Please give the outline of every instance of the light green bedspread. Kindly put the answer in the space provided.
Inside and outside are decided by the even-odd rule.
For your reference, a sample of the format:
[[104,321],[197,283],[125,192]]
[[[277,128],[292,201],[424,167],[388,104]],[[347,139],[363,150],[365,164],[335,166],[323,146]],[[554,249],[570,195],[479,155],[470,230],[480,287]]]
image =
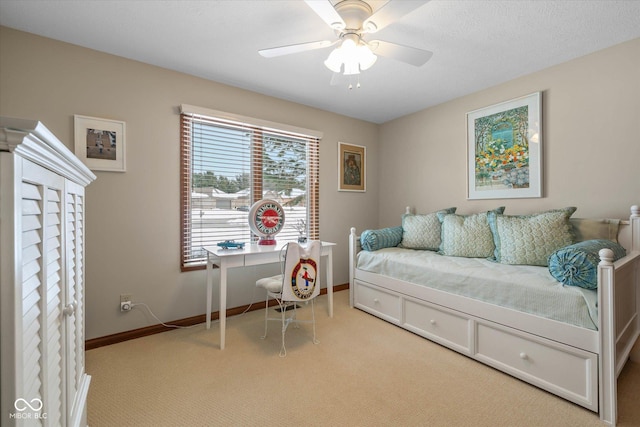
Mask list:
[[553,278],[546,267],[501,264],[484,259],[443,256],[431,251],[399,248],[394,247],[371,252],[363,251],[358,253],[357,268],[455,294],[461,295],[486,302],[593,330],[597,330],[597,291],[568,286],[564,286]]

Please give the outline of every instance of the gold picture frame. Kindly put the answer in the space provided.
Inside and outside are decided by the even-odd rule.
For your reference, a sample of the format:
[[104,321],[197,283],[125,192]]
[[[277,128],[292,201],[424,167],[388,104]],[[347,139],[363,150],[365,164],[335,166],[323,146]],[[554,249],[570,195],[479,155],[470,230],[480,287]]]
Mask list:
[[366,192],[366,147],[357,145],[338,142],[338,183],[339,181],[338,191]]
[[89,169],[97,171],[126,172],[126,159],[125,130],[126,126],[126,122],[79,115],[74,115],[74,130],[75,154]]

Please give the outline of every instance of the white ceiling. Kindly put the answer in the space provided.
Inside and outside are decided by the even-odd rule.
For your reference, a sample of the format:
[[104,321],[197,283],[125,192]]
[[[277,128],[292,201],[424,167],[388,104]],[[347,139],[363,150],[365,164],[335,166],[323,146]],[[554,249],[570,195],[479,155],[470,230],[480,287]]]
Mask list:
[[[0,24],[9,27],[151,64],[375,123],[381,123],[566,61],[640,36],[640,0],[571,1],[517,0],[506,1],[484,0],[430,1],[376,34],[375,38],[434,51],[432,59],[420,68],[381,57],[372,68],[360,74],[361,88],[349,90],[346,83],[330,86],[332,74],[323,64],[331,48],[266,59],[257,54],[258,49],[312,41],[336,39],[333,32],[302,0],[212,1],[131,0],[127,1],[47,0],[0,0]],[[375,11],[387,1],[369,1]]]

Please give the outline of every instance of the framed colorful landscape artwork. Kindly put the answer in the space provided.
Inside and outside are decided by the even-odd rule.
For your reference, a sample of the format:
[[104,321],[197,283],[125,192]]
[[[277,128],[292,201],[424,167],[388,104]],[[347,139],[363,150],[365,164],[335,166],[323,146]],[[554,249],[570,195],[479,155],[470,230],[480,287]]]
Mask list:
[[536,198],[542,196],[542,140],[541,91],[529,95],[480,109],[467,113],[468,199]]
[[91,170],[103,171],[122,172],[126,172],[125,151],[125,122],[78,115],[74,115],[75,153]]
[[339,142],[338,171],[339,191],[347,191],[366,192],[366,147]]

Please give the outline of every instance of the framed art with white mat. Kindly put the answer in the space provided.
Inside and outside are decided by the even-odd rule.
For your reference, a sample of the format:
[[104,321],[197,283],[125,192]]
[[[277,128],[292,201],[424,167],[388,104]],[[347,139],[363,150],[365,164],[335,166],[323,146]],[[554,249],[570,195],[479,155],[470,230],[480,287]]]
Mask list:
[[542,196],[542,138],[541,91],[532,94],[483,108],[467,113],[467,151],[468,199],[536,198]]
[[99,171],[126,172],[125,149],[125,130],[126,126],[126,122],[78,115],[74,115],[75,154],[89,169]]

